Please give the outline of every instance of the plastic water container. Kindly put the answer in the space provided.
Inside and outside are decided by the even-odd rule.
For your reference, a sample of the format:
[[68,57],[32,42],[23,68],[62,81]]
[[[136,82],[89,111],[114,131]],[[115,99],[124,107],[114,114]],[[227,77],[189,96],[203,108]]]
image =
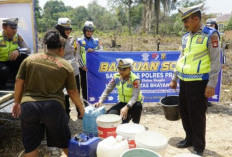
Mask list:
[[115,114],[107,114],[99,116],[96,120],[98,127],[98,136],[102,138],[106,138],[107,137],[112,136],[116,137],[116,130],[117,126],[121,124],[122,122],[122,120],[120,116]]
[[93,134],[94,136],[98,136],[98,130],[96,121],[97,117],[106,113],[105,108],[105,106],[102,106],[98,108],[96,108],[92,106],[87,106],[85,109],[85,113],[83,119],[83,132],[87,134]]
[[69,150],[68,155],[70,157],[96,157],[96,151],[98,143],[102,140],[98,137],[91,136],[87,136],[86,134],[79,134],[79,135],[73,138],[69,141],[68,150]]
[[117,136],[116,139],[112,136],[105,138],[103,141],[99,142],[97,149],[97,157],[120,157],[121,154],[125,151],[129,149],[128,143],[127,140],[122,140],[122,138],[121,136]]
[[135,148],[128,150],[122,153],[120,157],[161,157],[161,155],[151,150],[143,148]]
[[136,134],[140,133],[145,131],[145,127],[143,125],[132,123],[125,123],[127,124],[122,124],[117,127],[116,131],[117,135],[120,135],[124,138],[122,139],[127,139],[129,144],[129,148],[131,149],[132,148],[136,148],[135,139]]
[[199,157],[201,156],[189,153],[182,153],[180,154],[175,155],[172,157]]
[[145,148],[150,149],[158,153],[163,156],[165,155],[165,152],[167,148],[168,144],[168,140],[165,136],[158,132],[154,131],[146,131],[141,133],[140,133],[135,136],[135,141],[137,148]]

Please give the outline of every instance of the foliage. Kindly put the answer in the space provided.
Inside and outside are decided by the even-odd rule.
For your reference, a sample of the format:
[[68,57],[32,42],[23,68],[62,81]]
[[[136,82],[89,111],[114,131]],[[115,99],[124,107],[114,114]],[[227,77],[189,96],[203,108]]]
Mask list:
[[232,30],[232,16],[226,25],[225,24],[224,30]]
[[[140,34],[145,32],[142,32],[142,27],[144,27],[144,17],[145,19],[144,13],[145,5],[149,5],[146,2],[151,1],[154,6],[158,11],[159,14],[153,13],[154,15],[149,21],[151,28],[151,33],[155,32],[160,35],[177,34],[181,35],[183,25],[181,19],[177,13],[170,15],[170,10],[177,8],[184,7],[188,7],[193,5],[198,4],[203,2],[203,0],[109,0],[108,5],[111,9],[107,9],[101,6],[97,2],[97,0],[93,0],[87,7],[81,6],[74,8],[71,6],[65,6],[61,0],[50,0],[46,2],[45,6],[41,9],[38,4],[39,0],[35,0],[35,9],[37,28],[38,32],[44,32],[49,29],[54,28],[57,23],[58,18],[63,17],[71,18],[73,30],[81,33],[84,23],[88,20],[93,21],[96,28],[95,33],[100,32],[106,32],[110,31],[116,34],[121,33],[129,35],[133,32],[135,34],[139,33]],[[203,16],[203,22],[207,17],[208,16]]]
[[176,5],[176,6],[181,7],[189,7],[202,3],[206,2],[203,0],[181,0],[177,2]]
[[89,14],[87,10],[84,6],[80,6],[76,8],[71,12],[70,19],[72,21],[72,25],[75,26],[80,29],[82,28],[85,21],[88,20]]
[[[39,5],[39,0],[34,0],[34,7],[36,20],[36,24],[38,24],[38,19],[41,18],[40,11],[42,10],[40,6]],[[37,25],[36,25],[37,27],[39,26]]]

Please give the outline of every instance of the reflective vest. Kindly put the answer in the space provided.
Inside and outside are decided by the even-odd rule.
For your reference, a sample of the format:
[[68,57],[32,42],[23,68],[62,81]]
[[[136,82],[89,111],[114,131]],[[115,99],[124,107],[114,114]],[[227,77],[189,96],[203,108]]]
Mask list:
[[95,49],[99,46],[99,42],[98,38],[91,38],[89,39],[85,38],[78,38],[78,43],[80,44],[81,48],[80,53],[83,61],[86,66],[86,52],[89,48],[94,49]]
[[[119,101],[121,102],[128,103],[132,97],[133,91],[133,85],[134,81],[139,80],[139,79],[132,71],[130,74],[130,78],[125,82],[122,85],[122,82],[120,80],[120,74],[118,73],[114,74],[114,78],[116,85],[117,90],[118,88],[118,93]],[[141,91],[140,91],[137,101],[143,102],[142,101],[142,95]]]
[[18,44],[19,39],[18,34],[15,34],[12,41],[9,41],[5,40],[5,39],[2,33],[0,33],[0,61],[7,61],[9,60],[9,56],[11,52],[17,49],[18,49],[19,45]]
[[207,80],[209,77],[210,66],[211,64],[210,58],[208,50],[208,42],[213,33],[215,32],[219,33],[216,30],[208,27],[204,27],[201,34],[197,34],[192,37],[191,37],[189,33],[185,34],[182,39],[183,56],[179,59],[178,60],[176,66],[177,74],[180,79],[186,81]]

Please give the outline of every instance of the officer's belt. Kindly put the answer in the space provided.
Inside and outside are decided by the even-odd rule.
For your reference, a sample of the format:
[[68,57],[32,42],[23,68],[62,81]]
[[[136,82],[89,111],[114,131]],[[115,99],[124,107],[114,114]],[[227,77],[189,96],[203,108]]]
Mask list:
[[209,78],[209,74],[208,73],[198,74],[185,74],[180,72],[176,72],[178,73],[176,74],[182,78],[187,79],[197,79],[208,80]]

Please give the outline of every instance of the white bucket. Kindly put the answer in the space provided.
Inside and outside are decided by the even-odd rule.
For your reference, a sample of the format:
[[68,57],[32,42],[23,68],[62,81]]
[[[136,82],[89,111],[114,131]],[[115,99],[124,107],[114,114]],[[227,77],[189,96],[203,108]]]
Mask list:
[[145,148],[150,149],[158,153],[163,156],[165,155],[165,151],[166,151],[168,144],[168,139],[163,135],[155,131],[147,131],[140,133],[135,136],[135,141],[137,148]]
[[161,155],[151,150],[143,148],[135,148],[128,150],[122,153],[120,157],[161,157]]
[[125,151],[129,149],[128,142],[126,140],[122,140],[122,138],[121,136],[117,136],[116,139],[112,136],[108,137],[102,141],[98,143],[97,150],[97,157],[120,157],[121,154]]
[[201,156],[189,153],[182,153],[180,154],[175,155],[172,157],[199,157]]
[[145,127],[143,125],[132,123],[125,123],[127,124],[122,124],[117,127],[116,131],[117,135],[120,135],[124,138],[122,139],[127,139],[129,144],[129,148],[131,149],[132,148],[136,148],[135,139],[136,134],[140,133],[145,131]]
[[122,120],[120,116],[115,114],[107,114],[99,116],[96,120],[98,127],[98,136],[102,138],[106,138],[107,137],[112,136],[116,137],[116,130],[117,126],[121,124],[122,122]]

